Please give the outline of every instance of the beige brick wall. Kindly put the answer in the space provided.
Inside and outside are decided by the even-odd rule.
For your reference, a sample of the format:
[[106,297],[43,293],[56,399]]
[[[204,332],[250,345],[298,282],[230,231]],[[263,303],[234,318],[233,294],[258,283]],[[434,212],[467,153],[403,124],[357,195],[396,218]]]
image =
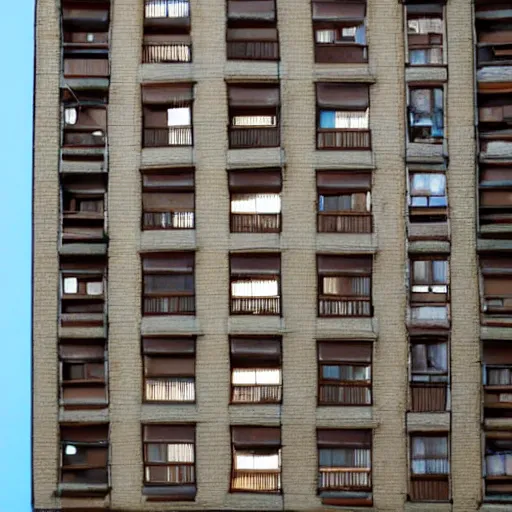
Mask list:
[[[316,493],[316,427],[374,428],[373,472],[375,512],[449,512],[451,505],[405,504],[407,489],[407,452],[406,417],[407,381],[405,195],[405,86],[402,6],[395,0],[368,0],[370,66],[314,66],[310,1],[306,0],[277,0],[282,62],[278,65],[225,63],[225,0],[191,0],[194,63],[189,66],[141,66],[142,0],[113,0],[112,59],[108,133],[109,141],[109,374],[112,490],[109,501],[113,510],[324,510]],[[467,85],[472,82],[471,8],[465,0],[450,0],[448,10],[449,55],[448,124],[450,159],[448,179],[452,232],[452,418],[453,512],[476,511],[480,492],[478,305],[475,267],[473,97]],[[34,376],[36,387],[34,405],[34,486],[36,507],[55,507],[58,466],[57,352],[58,270],[57,245],[58,210],[59,78],[59,15],[55,0],[39,0],[35,159]],[[142,495],[141,422],[197,422],[197,498],[195,503],[147,503]],[[197,333],[197,404],[192,406],[154,406],[141,403],[140,327],[146,332],[169,334],[181,332]],[[315,80],[375,80],[371,88],[371,125],[374,152],[315,152]],[[352,337],[374,339],[374,408],[316,408],[316,338]],[[272,150],[227,151],[226,77],[279,77],[281,82],[283,152]],[[280,407],[229,407],[229,333],[283,333],[284,404]],[[316,234],[315,168],[373,168],[373,206],[376,234],[372,237],[335,237],[332,241]],[[376,252],[373,284],[375,320],[316,320],[316,252]],[[197,319],[191,320],[141,319],[140,250],[179,250],[196,248]],[[196,166],[196,235],[140,233],[140,165],[166,164]],[[229,234],[227,167],[283,164],[283,231],[281,236],[242,236]],[[229,424],[283,425],[283,497],[228,494],[231,463]],[[194,149],[140,150],[141,119],[140,81],[197,80],[194,108]],[[228,251],[250,249],[278,249],[282,255],[283,319],[229,318]],[[435,418],[410,420],[410,429],[435,428]],[[85,505],[84,500],[63,500],[66,506]]]

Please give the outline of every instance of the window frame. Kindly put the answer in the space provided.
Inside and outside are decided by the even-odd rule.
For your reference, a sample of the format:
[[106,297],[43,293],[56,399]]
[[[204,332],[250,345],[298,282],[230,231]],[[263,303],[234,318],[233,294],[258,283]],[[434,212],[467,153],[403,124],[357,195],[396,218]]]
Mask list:
[[[447,111],[446,106],[446,88],[444,83],[440,82],[415,82],[407,84],[407,140],[408,144],[420,144],[437,145],[444,144],[446,138],[447,124],[446,115]],[[414,116],[414,108],[412,98],[414,91],[421,91],[422,89],[430,92],[430,110],[427,115],[425,112],[422,116],[428,116],[431,121],[432,125],[420,125],[412,122],[412,116]],[[443,100],[442,119],[442,135],[435,136],[431,134],[429,138],[419,138],[413,136],[413,130],[417,127],[430,127],[431,131],[434,124],[434,117],[440,113],[436,112],[435,99],[435,90],[441,90]]]

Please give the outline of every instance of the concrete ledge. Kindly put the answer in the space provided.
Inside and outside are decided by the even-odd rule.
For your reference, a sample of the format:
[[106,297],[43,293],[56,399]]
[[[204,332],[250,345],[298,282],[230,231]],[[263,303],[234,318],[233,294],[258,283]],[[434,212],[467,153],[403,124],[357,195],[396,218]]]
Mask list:
[[421,503],[405,502],[405,512],[452,512],[452,503]]
[[260,512],[263,511],[283,511],[283,496],[279,494],[266,494],[250,493],[236,492],[234,493],[227,493],[225,501],[225,507],[229,510],[251,510]]
[[65,88],[69,87],[69,88],[77,90],[108,90],[110,82],[110,78],[69,78],[61,77],[60,82],[60,87]]
[[140,251],[146,251],[165,250],[165,251],[188,250],[196,250],[196,231],[193,229],[172,229],[170,230],[150,230],[141,232],[140,245]]
[[280,425],[281,417],[281,404],[267,404],[263,405],[253,404],[238,404],[236,405],[229,405],[228,413],[229,415],[229,421],[231,425],[261,425],[276,426]]
[[406,155],[407,161],[411,160],[412,162],[417,161],[425,161],[425,163],[442,163],[447,152],[445,149],[446,141],[442,144],[412,143],[407,143]]
[[280,334],[285,332],[285,325],[284,320],[282,317],[266,315],[233,315],[228,318],[228,334]]
[[285,163],[285,152],[279,147],[274,148],[236,149],[229,149],[227,152],[227,165],[228,169],[253,167],[282,167]]
[[173,316],[169,315],[164,315],[160,316],[150,316],[142,317],[141,324],[141,335],[160,334],[200,334],[199,322],[196,316],[180,315]]
[[229,250],[233,251],[252,250],[250,251],[261,250],[283,250],[281,235],[278,233],[231,233],[229,236]]
[[236,81],[236,79],[244,79],[242,81],[267,79],[270,80],[277,80],[279,77],[279,67],[280,65],[278,61],[262,61],[226,60],[224,67],[224,73],[226,80]]
[[413,241],[408,243],[408,253],[450,253],[450,242],[446,241],[424,240],[419,241]]
[[61,155],[72,156],[104,156],[105,152],[105,147],[63,147],[61,150]]
[[194,81],[195,73],[195,68],[193,63],[157,63],[155,64],[141,64],[139,67],[139,82],[144,83],[186,81],[190,82]]
[[378,330],[377,328],[376,319],[372,318],[317,318],[315,335],[317,339],[347,339],[370,340],[376,340]]
[[316,239],[316,250],[320,252],[335,253],[346,253],[353,254],[354,252],[359,253],[372,254],[377,252],[377,234],[351,234],[329,233],[318,233]]
[[340,81],[341,76],[344,82],[376,83],[376,77],[370,72],[369,63],[355,64],[329,64],[315,63],[313,71],[313,80],[318,81]]
[[512,430],[512,418],[491,418],[484,420],[484,428],[491,430],[499,430],[501,429]]
[[409,432],[420,431],[418,432],[427,431],[450,431],[451,418],[449,412],[431,413],[420,413],[408,412],[406,416],[406,423],[407,431]]
[[446,82],[448,78],[448,72],[446,67],[412,66],[406,68],[405,72],[405,76],[406,82]]
[[182,422],[197,422],[199,416],[196,404],[154,404],[142,403],[140,411],[140,422],[155,422],[176,420]]
[[61,407],[59,411],[59,422],[108,422],[109,420],[109,412],[108,408],[101,409],[77,410],[67,410]]
[[181,147],[171,147],[145,148],[141,149],[141,167],[161,166],[164,165],[189,167],[194,165],[196,159],[194,147],[190,146],[183,146]]
[[499,340],[507,341],[512,340],[512,327],[498,327],[480,326],[480,340],[496,340],[501,341]]
[[[477,251],[492,251],[499,250],[508,251],[512,251],[512,240],[508,240],[504,239],[501,240],[497,239],[483,239],[479,238],[477,241]],[[483,233],[484,232],[481,227],[479,232]]]
[[59,254],[64,255],[106,255],[107,253],[108,243],[68,243],[60,245],[59,250]]
[[59,326],[58,332],[59,338],[107,338],[107,327],[65,327]]
[[318,428],[326,427],[353,428],[376,428],[378,424],[373,415],[373,410],[372,406],[351,407],[331,406],[318,406],[316,410],[316,423]]
[[371,150],[366,151],[328,150],[316,150],[313,155],[313,165],[318,169],[340,168],[363,169],[373,168],[374,166],[373,154]]
[[500,504],[490,504],[483,503],[478,511],[483,512],[510,512],[512,509],[512,503],[504,504],[506,503]]

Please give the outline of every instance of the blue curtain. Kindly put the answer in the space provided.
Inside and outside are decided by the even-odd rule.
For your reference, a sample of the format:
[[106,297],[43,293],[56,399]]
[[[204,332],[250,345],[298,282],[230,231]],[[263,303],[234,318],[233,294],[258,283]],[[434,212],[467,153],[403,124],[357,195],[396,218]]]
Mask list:
[[320,111],[320,128],[335,128],[335,120],[336,116],[335,111],[327,111],[324,110]]

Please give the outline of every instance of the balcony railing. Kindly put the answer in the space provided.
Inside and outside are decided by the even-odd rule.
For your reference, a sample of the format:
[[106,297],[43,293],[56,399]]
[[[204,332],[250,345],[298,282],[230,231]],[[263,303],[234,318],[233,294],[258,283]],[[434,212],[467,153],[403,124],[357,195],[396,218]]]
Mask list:
[[447,400],[447,383],[416,383],[412,382],[410,386],[411,388],[411,412],[441,412],[446,410]]
[[325,467],[319,469],[319,489],[322,491],[348,490],[359,491],[371,491],[371,469],[367,468],[329,468]]
[[281,385],[232,385],[232,396],[231,401],[235,403],[280,403],[281,399],[282,387]]
[[333,149],[356,150],[367,150],[371,149],[371,130],[355,129],[325,129],[319,128],[317,131],[317,149]]
[[276,147],[280,146],[280,136],[278,127],[260,127],[256,128],[252,127],[237,127],[229,126],[229,138],[230,148],[234,149],[249,148]]
[[449,480],[447,475],[423,475],[421,476],[412,476],[410,484],[410,497],[412,501],[449,501]]
[[77,78],[105,78],[109,76],[109,63],[108,59],[88,59],[66,58],[64,60],[64,76],[70,78],[76,77]]
[[281,488],[281,476],[280,471],[268,471],[262,470],[258,471],[242,470],[235,470],[233,473],[231,486],[234,491],[272,492],[279,492]]
[[254,297],[234,298],[231,299],[231,314],[244,314],[267,315],[280,315],[280,297]]
[[144,129],[144,139],[143,143],[144,147],[154,147],[177,146],[192,146],[192,127],[187,127],[150,128]]
[[319,403],[323,405],[371,405],[371,386],[367,383],[356,384],[356,383],[350,384],[321,384],[319,388]]
[[145,382],[145,399],[149,401],[193,402],[195,399],[195,379],[191,377],[189,378],[147,378]]
[[484,388],[484,405],[486,408],[507,409],[512,409],[512,386],[508,385],[485,385]]
[[175,485],[194,484],[195,482],[195,469],[193,464],[178,464],[168,465],[160,464],[156,465],[146,464],[145,469],[146,477],[146,481],[153,484],[158,483]]
[[319,316],[357,317],[368,317],[372,315],[371,298],[355,298],[342,297],[338,298],[319,298]]
[[194,212],[143,212],[143,229],[148,230],[182,229],[194,229]]
[[93,132],[89,131],[82,131],[74,130],[72,131],[64,131],[64,141],[63,139],[64,146],[79,147],[77,146],[90,147],[101,147],[105,146],[106,140],[105,135],[101,132],[97,134]]
[[172,19],[189,18],[190,9],[189,0],[145,0],[145,18],[149,19],[156,18],[168,18]]
[[360,45],[316,43],[315,48],[315,63],[367,63],[368,61],[368,57],[367,46]]
[[142,63],[176,63],[191,62],[191,45],[187,44],[177,43],[160,44],[154,43],[147,43],[143,45]]
[[227,41],[227,58],[230,60],[279,60],[279,43],[276,41],[258,41],[249,40],[245,41]]
[[191,315],[195,313],[195,296],[174,296],[144,297],[143,302],[144,314],[148,315],[173,314]]
[[276,233],[280,232],[280,222],[281,218],[280,214],[245,214],[231,213],[231,232],[240,233]]
[[319,213],[318,218],[318,231],[321,232],[344,233],[372,233],[372,215],[369,213],[363,213],[337,214]]
[[95,313],[91,312],[65,312],[60,314],[61,327],[102,327],[105,322],[105,314],[102,312]]

